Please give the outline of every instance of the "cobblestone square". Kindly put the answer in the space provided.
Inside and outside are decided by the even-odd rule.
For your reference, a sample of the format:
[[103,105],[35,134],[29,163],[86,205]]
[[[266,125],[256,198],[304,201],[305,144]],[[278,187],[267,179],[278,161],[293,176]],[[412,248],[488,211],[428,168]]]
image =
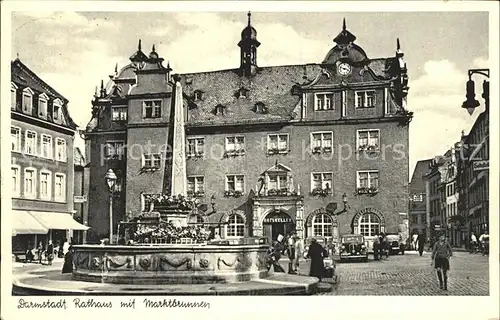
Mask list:
[[[456,252],[450,261],[451,267],[448,276],[448,291],[439,290],[435,269],[431,266],[430,256],[427,252],[421,257],[413,252],[409,252],[405,255],[391,256],[386,260],[374,261],[372,255],[368,262],[337,262],[336,272],[338,276],[338,283],[331,292],[325,293],[319,295],[339,295],[343,296],[360,295],[391,295],[414,296],[442,295],[461,296],[465,295],[480,296],[489,295],[489,274],[488,257],[477,254],[473,255],[465,252]],[[309,271],[309,261],[301,261],[300,268],[300,274],[307,275]]]

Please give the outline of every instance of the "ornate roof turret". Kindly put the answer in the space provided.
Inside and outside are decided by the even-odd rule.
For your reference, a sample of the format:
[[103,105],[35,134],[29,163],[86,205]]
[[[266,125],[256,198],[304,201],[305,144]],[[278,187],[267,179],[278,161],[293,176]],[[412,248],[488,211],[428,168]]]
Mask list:
[[343,28],[341,32],[333,39],[334,42],[340,45],[345,45],[350,44],[356,40],[356,37],[350,32],[346,29],[346,21],[344,17],[343,22]]
[[344,17],[342,31],[332,40],[336,43],[335,47],[330,50],[324,60],[322,64],[334,64],[340,60],[347,60],[354,64],[362,64],[368,61],[368,57],[362,48],[353,43],[357,39],[352,33],[347,30],[346,25],[346,21]]
[[242,30],[241,35],[241,39],[238,45],[240,48],[240,67],[242,74],[247,76],[251,75],[255,75],[257,68],[257,49],[260,45],[260,43],[257,39],[257,32],[251,24],[251,14],[252,13],[248,12],[248,22],[246,27]]
[[129,59],[133,62],[142,62],[147,60],[149,58],[142,52],[141,39],[139,39],[138,48],[138,49]]

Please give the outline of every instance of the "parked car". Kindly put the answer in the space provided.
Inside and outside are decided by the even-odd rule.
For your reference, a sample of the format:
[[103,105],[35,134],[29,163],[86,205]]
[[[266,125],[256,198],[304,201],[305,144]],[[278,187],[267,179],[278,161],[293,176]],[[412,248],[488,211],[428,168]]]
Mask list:
[[405,248],[405,244],[402,240],[401,236],[398,234],[388,234],[386,235],[386,239],[387,251],[388,249],[390,255],[396,255],[400,253],[404,256]]
[[364,235],[359,235],[350,234],[346,235],[342,235],[340,238],[340,244],[339,257],[341,261],[347,259],[355,259],[364,261],[368,261],[368,250],[365,242]]

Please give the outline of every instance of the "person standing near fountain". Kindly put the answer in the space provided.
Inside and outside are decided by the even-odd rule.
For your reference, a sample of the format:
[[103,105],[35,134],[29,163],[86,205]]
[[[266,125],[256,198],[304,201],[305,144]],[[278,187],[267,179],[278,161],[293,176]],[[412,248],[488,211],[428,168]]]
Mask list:
[[326,250],[318,243],[316,239],[313,238],[306,257],[311,259],[311,263],[309,276],[316,277],[321,281],[323,277],[324,271],[324,265],[323,260],[326,255]]

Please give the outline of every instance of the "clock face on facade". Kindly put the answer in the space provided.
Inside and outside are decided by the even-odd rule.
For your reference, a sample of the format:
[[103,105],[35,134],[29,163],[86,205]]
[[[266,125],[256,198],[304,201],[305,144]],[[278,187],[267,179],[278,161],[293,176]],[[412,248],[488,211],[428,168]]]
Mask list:
[[339,74],[343,76],[347,75],[351,73],[352,68],[349,64],[345,63],[340,63],[337,68],[338,75]]

